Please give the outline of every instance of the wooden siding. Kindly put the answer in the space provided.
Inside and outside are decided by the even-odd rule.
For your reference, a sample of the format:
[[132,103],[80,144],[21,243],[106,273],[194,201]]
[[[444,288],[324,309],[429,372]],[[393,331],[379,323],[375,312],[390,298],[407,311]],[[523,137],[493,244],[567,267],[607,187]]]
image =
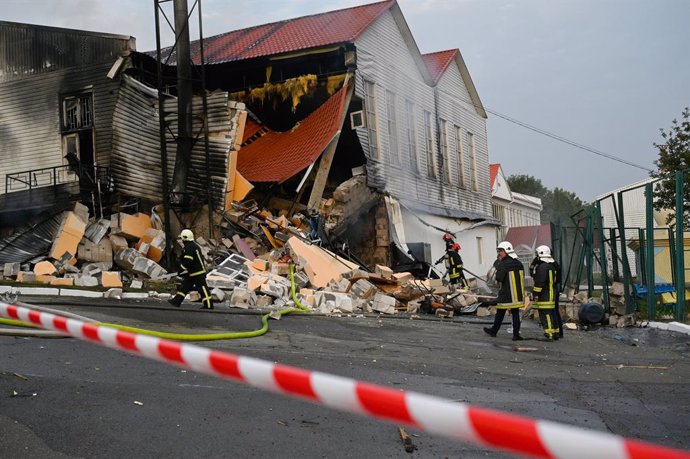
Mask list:
[[[95,136],[94,155],[96,164],[106,165],[110,155],[112,131],[111,121],[117,94],[117,83],[105,77],[113,62],[107,62],[88,66],[60,70],[26,77],[21,79],[0,83],[0,158],[0,179],[4,180],[7,173],[63,165],[62,138],[60,130],[60,95],[90,88],[93,92],[94,110],[94,132]],[[4,193],[4,185],[0,192]]]
[[[436,88],[430,87],[425,81],[390,10],[384,14],[356,40],[358,70],[356,76],[355,95],[364,99],[363,79],[376,82],[376,99],[379,128],[387,125],[385,90],[397,95],[397,120],[406,120],[405,100],[413,102],[415,110],[416,145],[419,173],[413,173],[410,167],[410,153],[404,130],[398,121],[398,143],[400,162],[391,159],[389,137],[381,134],[378,140],[378,158],[373,158],[369,153],[369,140],[366,129],[356,129],[366,156],[369,185],[400,199],[411,201],[440,214],[460,216],[467,214],[491,218],[488,151],[485,120],[477,114],[455,63],[447,72],[451,76],[444,76]],[[475,137],[477,160],[478,192],[460,188],[457,177],[451,177],[451,184],[444,184],[438,166],[434,165],[436,178],[428,178],[429,157],[439,158],[438,132],[437,117],[447,120],[449,128],[448,142],[450,161],[453,173],[458,174],[455,136],[451,126],[460,126],[464,133],[471,132]],[[433,154],[428,156],[425,142],[424,111],[432,113],[432,134]]]

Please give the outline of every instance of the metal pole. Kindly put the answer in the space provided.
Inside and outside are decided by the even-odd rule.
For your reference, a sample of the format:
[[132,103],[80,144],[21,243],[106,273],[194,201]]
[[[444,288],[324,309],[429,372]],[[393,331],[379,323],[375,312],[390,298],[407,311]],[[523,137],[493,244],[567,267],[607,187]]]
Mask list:
[[591,212],[587,219],[586,236],[586,245],[585,243],[586,251],[587,274],[588,290],[588,296],[592,298],[594,290],[593,267],[593,238],[593,216]]
[[163,73],[161,59],[160,24],[159,15],[160,13],[158,0],[153,0],[155,12],[157,62],[158,109],[159,123],[159,139],[161,154],[161,180],[163,195],[164,221],[164,227],[166,238],[166,248],[165,253],[166,267],[169,271],[174,268],[173,241],[170,219],[170,205],[169,200],[170,196],[168,182],[168,161],[167,152],[166,129],[164,116]]
[[684,255],[684,237],[683,233],[684,225],[684,202],[683,198],[684,184],[684,176],[681,170],[676,173],[676,213],[675,217],[676,229],[676,246],[675,250],[676,262],[676,320],[683,322],[685,318],[685,278]]
[[646,255],[646,274],[647,298],[648,320],[655,320],[656,313],[655,308],[656,304],[655,295],[655,263],[654,250],[655,240],[653,222],[653,183],[648,183],[645,188],[646,206],[646,230],[647,236]]
[[178,129],[177,150],[173,182],[173,192],[177,194],[176,201],[186,203],[187,199],[185,195],[188,175],[191,159],[192,141],[192,89],[189,32],[188,21],[188,8],[186,0],[174,0],[174,17],[177,48],[177,86],[178,106],[177,115]]
[[595,209],[596,213],[598,229],[599,245],[600,250],[599,257],[600,255],[601,278],[603,293],[603,298],[604,304],[609,304],[608,272],[606,256],[606,249],[603,225],[603,220],[601,210],[601,203],[597,200]]
[[629,314],[633,312],[633,306],[631,300],[629,288],[631,282],[629,264],[627,254],[626,241],[624,208],[623,201],[623,192],[619,192],[617,195],[618,201],[618,206],[619,218],[618,223],[621,240],[621,251],[623,274],[623,286],[626,311]]
[[613,282],[620,282],[620,278],[618,262],[618,258],[616,228],[610,228],[610,244],[612,255],[612,260]]
[[202,19],[201,0],[197,0],[199,31],[200,67],[201,79],[202,101],[203,111],[204,133],[205,162],[206,168],[207,192],[208,210],[209,238],[213,238],[213,215],[214,209],[212,191],[212,184],[210,168],[209,134],[208,117],[208,106],[206,89],[205,66],[204,47],[203,36]]

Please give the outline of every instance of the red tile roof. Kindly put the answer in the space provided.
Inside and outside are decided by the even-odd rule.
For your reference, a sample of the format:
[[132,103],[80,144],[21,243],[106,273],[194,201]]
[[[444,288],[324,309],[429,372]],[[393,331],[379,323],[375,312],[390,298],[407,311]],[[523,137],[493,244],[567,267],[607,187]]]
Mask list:
[[[234,31],[210,37],[204,38],[204,56],[207,64],[228,62],[338,44],[353,41],[383,13],[396,3],[395,0],[388,0],[380,2],[271,23]],[[200,63],[199,40],[192,42],[190,50],[194,63]]]
[[344,86],[317,109],[290,131],[284,132],[269,131],[264,135],[240,150],[238,156],[237,169],[249,182],[276,182],[281,183],[300,172],[320,156],[341,127],[346,94],[349,86]]
[[494,184],[500,168],[500,164],[498,163],[494,163],[496,164],[490,164],[490,188],[493,189]]
[[434,84],[437,84],[440,79],[455,58],[459,53],[459,49],[453,49],[451,50],[440,51],[421,55],[424,62],[429,70]]
[[516,227],[509,228],[505,239],[512,244],[516,251],[523,251],[518,249],[525,249],[534,250],[541,245],[546,245],[551,247],[552,243],[551,238],[551,228],[550,224],[543,224],[538,226]]

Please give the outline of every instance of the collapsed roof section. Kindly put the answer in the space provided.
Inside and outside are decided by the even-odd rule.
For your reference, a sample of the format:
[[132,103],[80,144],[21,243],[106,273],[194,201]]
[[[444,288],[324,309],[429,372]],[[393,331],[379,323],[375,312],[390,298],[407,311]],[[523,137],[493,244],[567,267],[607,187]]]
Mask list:
[[[241,149],[238,158],[237,169],[245,178],[252,182],[275,182],[282,183],[297,174],[316,160],[326,148],[339,134],[344,113],[347,108],[345,104],[346,97],[349,86],[343,86],[322,105],[288,132],[278,132],[270,130]],[[260,128],[253,122],[252,131],[257,132]]]

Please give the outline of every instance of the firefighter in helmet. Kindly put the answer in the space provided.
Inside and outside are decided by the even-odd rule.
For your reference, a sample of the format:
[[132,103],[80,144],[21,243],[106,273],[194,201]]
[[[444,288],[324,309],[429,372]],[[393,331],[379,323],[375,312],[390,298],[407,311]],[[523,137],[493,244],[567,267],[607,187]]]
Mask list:
[[168,301],[174,306],[179,307],[183,301],[187,293],[193,289],[197,290],[201,296],[203,305],[202,309],[214,309],[213,302],[206,281],[207,270],[203,255],[200,247],[194,240],[194,235],[192,231],[188,229],[181,230],[180,237],[183,242],[184,247],[182,255],[178,262],[182,269],[181,275],[183,279],[181,283],[178,287],[175,296]]

